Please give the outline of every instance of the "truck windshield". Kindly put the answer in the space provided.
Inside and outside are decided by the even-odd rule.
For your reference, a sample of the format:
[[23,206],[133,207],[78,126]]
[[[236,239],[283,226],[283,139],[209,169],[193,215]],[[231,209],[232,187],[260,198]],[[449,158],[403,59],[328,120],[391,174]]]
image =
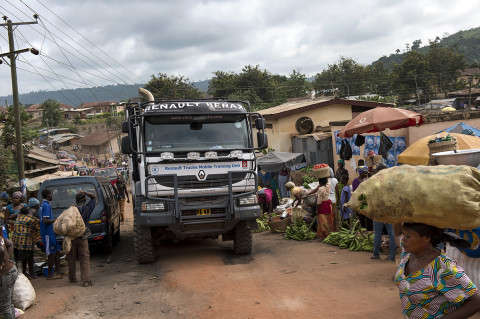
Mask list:
[[244,149],[249,148],[248,127],[246,119],[244,117],[231,122],[184,123],[166,123],[165,119],[147,118],[145,122],[145,143],[147,152],[169,151],[170,152],[183,152],[222,149]]

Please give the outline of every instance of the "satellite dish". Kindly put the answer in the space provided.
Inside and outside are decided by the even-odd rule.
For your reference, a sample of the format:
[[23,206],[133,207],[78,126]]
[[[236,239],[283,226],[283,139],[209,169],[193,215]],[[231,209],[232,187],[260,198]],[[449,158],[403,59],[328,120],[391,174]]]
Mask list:
[[311,118],[307,117],[300,117],[296,122],[295,127],[298,133],[301,134],[310,134],[314,131],[315,127],[315,126]]

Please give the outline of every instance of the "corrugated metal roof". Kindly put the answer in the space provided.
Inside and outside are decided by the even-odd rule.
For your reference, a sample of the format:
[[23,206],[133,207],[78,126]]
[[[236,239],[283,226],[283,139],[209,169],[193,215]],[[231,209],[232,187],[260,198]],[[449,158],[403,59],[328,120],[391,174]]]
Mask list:
[[281,105],[258,111],[265,119],[275,119],[295,114],[312,110],[317,108],[324,107],[336,104],[348,105],[355,106],[359,106],[368,108],[383,107],[392,107],[392,104],[373,102],[367,101],[355,100],[337,99],[330,97],[319,97],[321,98],[299,100],[285,103]]
[[106,132],[96,132],[88,135],[75,141],[75,144],[88,146],[92,146],[101,145],[116,137],[121,134],[114,131],[109,131],[108,133]]

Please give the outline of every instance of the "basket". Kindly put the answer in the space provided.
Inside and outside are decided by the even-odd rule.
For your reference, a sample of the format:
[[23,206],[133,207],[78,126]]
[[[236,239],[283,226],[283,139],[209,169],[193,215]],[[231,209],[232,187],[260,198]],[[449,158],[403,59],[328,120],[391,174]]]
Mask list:
[[282,220],[280,216],[272,216],[267,222],[269,226],[272,233],[276,233],[285,232],[287,227],[291,224],[291,220],[290,217],[283,219]]
[[295,223],[301,220],[303,220],[304,216],[308,215],[308,212],[305,210],[299,207],[297,207],[292,209],[291,217],[290,218],[292,223]]
[[321,167],[323,168],[313,169],[312,174],[314,177],[319,178],[326,178],[330,177],[330,171],[329,167]]
[[440,152],[458,150],[458,146],[456,138],[452,137],[452,140],[448,141],[437,142],[431,143],[428,144],[429,151],[429,155]]
[[430,143],[428,144],[429,152],[429,161],[427,165],[429,166],[433,166],[438,165],[435,159],[436,158],[431,155],[435,153],[449,151],[458,150],[458,145],[457,141],[455,137],[452,137],[452,140],[448,141],[436,142]]

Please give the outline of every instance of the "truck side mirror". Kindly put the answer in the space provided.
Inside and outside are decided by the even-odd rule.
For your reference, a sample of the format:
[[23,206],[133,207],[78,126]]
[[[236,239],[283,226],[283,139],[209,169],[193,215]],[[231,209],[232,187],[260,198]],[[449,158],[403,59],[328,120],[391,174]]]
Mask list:
[[262,132],[257,132],[257,144],[259,149],[264,149],[268,148],[268,138],[266,133]]
[[257,130],[264,130],[266,126],[265,121],[265,119],[263,118],[256,118],[255,121],[255,126]]
[[130,146],[130,137],[128,136],[123,136],[121,140],[121,150],[123,154],[132,154],[132,150]]

